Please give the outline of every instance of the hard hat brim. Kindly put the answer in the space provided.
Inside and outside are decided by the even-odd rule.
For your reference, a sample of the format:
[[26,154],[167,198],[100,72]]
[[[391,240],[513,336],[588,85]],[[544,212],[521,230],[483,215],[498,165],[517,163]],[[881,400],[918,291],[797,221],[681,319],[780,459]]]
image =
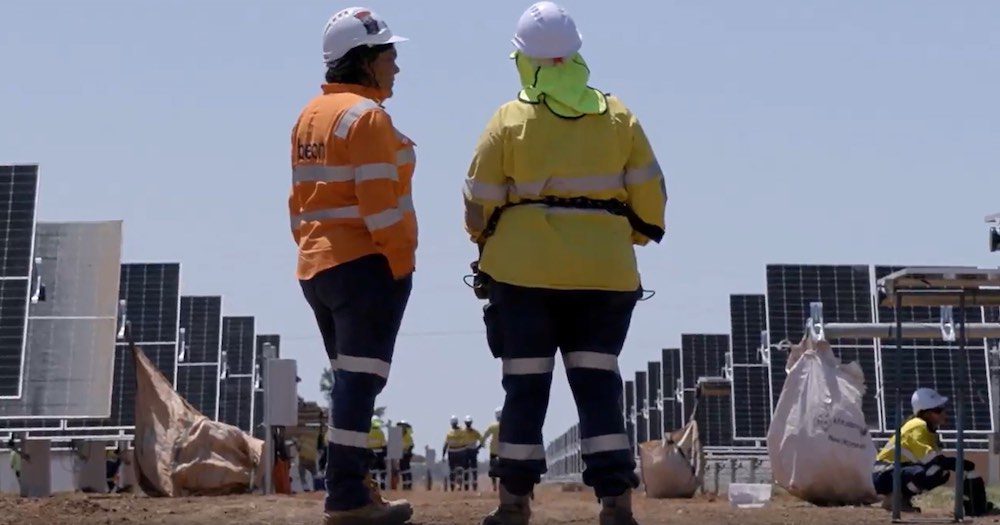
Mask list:
[[405,37],[397,35],[390,34],[387,38],[372,38],[369,42],[365,42],[369,45],[377,45],[392,44],[409,41],[409,39]]

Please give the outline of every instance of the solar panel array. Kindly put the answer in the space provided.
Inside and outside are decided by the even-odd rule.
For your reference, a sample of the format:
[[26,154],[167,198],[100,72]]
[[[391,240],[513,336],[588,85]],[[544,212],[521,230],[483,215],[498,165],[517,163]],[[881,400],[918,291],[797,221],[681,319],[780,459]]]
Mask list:
[[[121,221],[80,223],[39,223],[36,228],[35,216],[38,182],[38,166],[0,166],[0,434],[25,431],[38,438],[128,438],[134,430],[135,396],[135,367],[127,344],[117,339],[119,325],[128,320],[132,337],[161,373],[198,409],[210,417],[218,417],[222,363],[222,297],[180,297],[180,265],[175,263],[121,263]],[[225,406],[233,408],[235,423],[248,430],[254,419],[255,342],[252,317],[250,321],[249,333],[243,321],[235,321],[225,368],[234,371],[224,391]],[[279,344],[278,335],[259,337],[259,343]],[[183,341],[177,332],[184,327]]]
[[[659,363],[652,362],[626,383],[625,413],[634,415],[635,428],[627,430],[639,440],[655,436],[643,435],[644,428],[655,429],[659,417],[665,430],[680,428],[696,408],[704,446],[711,448],[755,448],[765,442],[773,406],[778,401],[784,382],[787,351],[779,351],[778,344],[797,343],[804,334],[811,303],[821,302],[825,323],[852,323],[893,322],[892,308],[876,308],[873,282],[901,267],[854,265],[768,265],[766,269],[766,295],[752,294],[730,296],[730,334],[683,334],[680,349],[662,349]],[[906,398],[916,388],[930,386],[951,397],[959,384],[967,387],[967,449],[982,449],[990,445],[984,436],[995,431],[989,376],[989,349],[1000,341],[970,340],[964,353],[956,345],[936,340],[906,340],[900,353],[896,350],[894,340],[869,338],[835,338],[831,342],[832,351],[844,362],[858,362],[865,376],[867,389],[861,406],[877,444],[895,425],[891,410],[896,358],[903,358],[904,373],[900,384]],[[900,312],[904,321],[939,322],[939,308],[905,308]],[[968,322],[1000,322],[1000,307],[968,308],[964,314]],[[697,397],[696,384],[709,378],[713,392],[727,394]],[[941,435],[947,447],[954,438],[954,417]],[[966,374],[960,377],[958,364],[964,360]],[[763,335],[768,350],[759,353]],[[649,378],[659,371],[659,381]],[[661,389],[659,403],[654,392]],[[961,316],[955,311],[956,324]]]
[[[904,398],[904,408],[908,403],[909,394],[919,387],[929,387],[953,399],[958,385],[965,385],[966,396],[965,413],[965,431],[972,433],[992,433],[991,396],[986,340],[972,339],[968,341],[964,352],[960,351],[958,342],[950,343],[938,340],[903,340],[901,352],[893,339],[885,339],[880,342],[882,364],[884,407],[894,408],[894,394],[897,383],[896,371],[897,359],[902,358],[903,372],[900,384]],[[903,307],[899,314],[904,322],[940,322],[941,317],[940,308],[922,307]],[[966,308],[965,321],[971,323],[983,322],[983,308]],[[880,322],[895,322],[893,308],[879,306],[877,313]],[[903,268],[890,266],[875,266],[875,278],[879,279]],[[896,428],[895,409],[885,410],[884,428],[888,430]],[[956,421],[954,417],[941,430],[946,431],[954,430]],[[966,376],[959,375],[959,360],[965,360]],[[961,313],[956,308],[953,314],[956,323],[960,321]]]
[[0,397],[20,397],[26,345],[26,321],[32,268],[38,177],[38,166],[0,166]]

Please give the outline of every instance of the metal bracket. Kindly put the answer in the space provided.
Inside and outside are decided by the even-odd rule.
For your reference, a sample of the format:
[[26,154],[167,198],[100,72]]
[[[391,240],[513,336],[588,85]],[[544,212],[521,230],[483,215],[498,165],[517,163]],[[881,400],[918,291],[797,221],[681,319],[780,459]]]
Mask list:
[[807,332],[814,341],[825,341],[825,332],[823,326],[824,322],[823,315],[823,306],[821,302],[812,302],[810,305],[810,317],[806,322]]
[[733,377],[733,355],[731,351],[725,353],[725,363],[722,370],[722,374],[725,379],[732,381]]
[[186,333],[186,328],[179,328],[178,333],[179,344],[178,351],[178,362],[184,362],[186,359],[186,353],[188,349],[188,345]]
[[769,336],[768,332],[765,330],[760,332],[760,343],[757,350],[758,356],[762,364],[769,365],[770,363],[770,351]]
[[940,306],[941,327],[942,339],[947,342],[951,343],[957,341],[955,330],[953,311],[953,307],[949,306]]
[[126,327],[128,323],[127,316],[127,301],[123,299],[119,301],[119,305],[118,320],[119,323],[117,335],[117,340],[123,340],[126,335]]
[[37,304],[46,300],[46,289],[43,283],[40,270],[43,260],[40,256],[34,259],[34,266],[36,277],[34,285],[34,289],[30,300],[32,304]]

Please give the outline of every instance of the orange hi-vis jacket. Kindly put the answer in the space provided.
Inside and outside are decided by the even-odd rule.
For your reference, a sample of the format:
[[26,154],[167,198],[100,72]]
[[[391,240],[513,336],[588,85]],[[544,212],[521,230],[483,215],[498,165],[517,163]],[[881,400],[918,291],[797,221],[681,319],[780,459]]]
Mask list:
[[386,257],[395,279],[414,272],[417,241],[417,225],[411,194],[411,182],[415,165],[413,142],[395,129],[389,116],[379,104],[382,97],[379,90],[352,84],[325,84],[321,95],[309,102],[302,112],[293,130],[291,147],[292,183],[289,205],[292,234],[298,246],[297,278],[306,280],[325,270],[367,255],[379,253]]

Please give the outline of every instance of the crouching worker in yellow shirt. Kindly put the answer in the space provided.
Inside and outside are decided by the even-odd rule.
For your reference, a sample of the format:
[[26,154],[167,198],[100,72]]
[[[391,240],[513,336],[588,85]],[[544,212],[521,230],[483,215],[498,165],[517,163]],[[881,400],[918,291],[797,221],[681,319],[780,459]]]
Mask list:
[[[941,442],[937,432],[947,421],[946,405],[949,399],[928,388],[920,388],[914,392],[911,398],[913,416],[902,425],[901,434],[903,512],[921,512],[912,502],[913,497],[934,489],[945,484],[956,469],[956,459],[943,455]],[[965,513],[969,516],[980,516],[994,513],[995,506],[987,500],[984,481],[975,469],[975,464],[966,460],[964,464],[965,482]],[[893,436],[878,455],[873,471],[873,482],[877,493],[884,496],[883,508],[891,509],[893,486],[893,468],[895,439]]]

